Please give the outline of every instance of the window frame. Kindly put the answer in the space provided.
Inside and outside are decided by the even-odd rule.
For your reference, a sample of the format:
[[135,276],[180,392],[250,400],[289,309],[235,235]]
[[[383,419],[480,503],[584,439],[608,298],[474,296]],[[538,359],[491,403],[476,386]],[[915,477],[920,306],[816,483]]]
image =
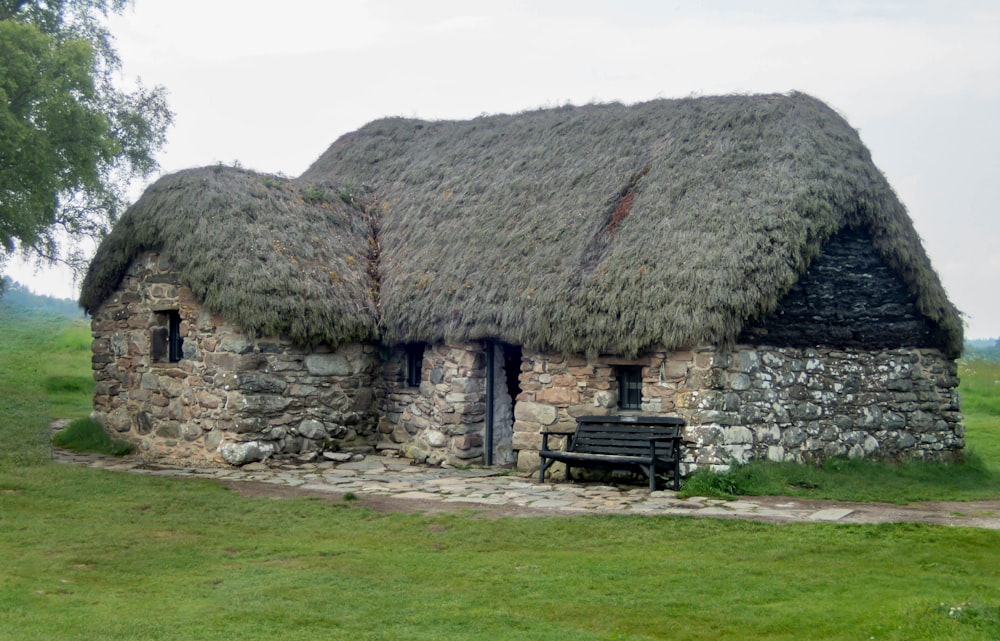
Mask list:
[[642,411],[643,365],[619,365],[614,368],[617,383],[618,397],[617,408],[622,411]]
[[178,363],[184,358],[183,345],[184,341],[181,335],[181,323],[183,322],[178,309],[155,310],[155,324],[151,331],[150,344],[150,351],[151,361],[157,363]]

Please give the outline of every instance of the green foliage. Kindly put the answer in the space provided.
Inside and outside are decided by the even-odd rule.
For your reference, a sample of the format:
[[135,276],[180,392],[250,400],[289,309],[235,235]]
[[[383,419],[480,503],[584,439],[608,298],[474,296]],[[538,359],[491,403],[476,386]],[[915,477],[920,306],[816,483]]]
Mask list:
[[937,609],[938,613],[961,624],[970,626],[985,633],[983,638],[1000,639],[1000,606],[992,606],[966,602],[956,604],[941,604]]
[[43,387],[47,392],[54,393],[89,393],[93,388],[90,377],[74,376],[49,376],[43,380]]
[[84,418],[71,421],[67,427],[55,434],[52,439],[54,445],[70,450],[82,452],[93,452],[118,456],[123,456],[132,452],[132,446],[127,442],[111,439],[99,423],[89,418]]
[[353,181],[348,179],[337,193],[338,197],[346,204],[353,207],[358,205],[358,201],[355,196],[355,187]]
[[985,339],[969,340],[965,342],[964,349],[964,362],[969,363],[972,361],[989,361],[995,363],[1000,363],[1000,338],[995,339]]
[[[148,90],[141,85],[127,93],[113,84],[121,65],[102,20],[110,12],[121,12],[127,4],[124,0],[62,0],[54,3],[37,0],[1,0],[0,5],[0,253],[12,251],[17,244],[47,259],[62,258],[57,232],[65,232],[72,239],[101,236],[125,207],[127,186],[134,176],[146,176],[156,169],[155,152],[164,144],[165,132],[172,119],[162,87]],[[83,260],[71,252],[65,259],[79,264]]]
[[68,320],[73,319],[78,320],[84,318],[84,313],[76,301],[45,296],[36,295],[23,285],[4,275],[0,280],[0,309],[5,308],[13,310],[18,309],[26,310],[30,309],[52,318],[62,317]]

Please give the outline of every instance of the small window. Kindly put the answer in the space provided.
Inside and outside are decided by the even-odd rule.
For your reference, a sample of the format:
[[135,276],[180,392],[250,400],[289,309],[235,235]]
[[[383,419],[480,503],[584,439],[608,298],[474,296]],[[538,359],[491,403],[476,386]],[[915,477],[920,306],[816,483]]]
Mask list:
[[178,362],[183,358],[183,340],[180,329],[181,319],[178,310],[165,310],[156,314],[158,326],[153,328],[151,338],[151,355],[154,361],[163,362],[163,361]]
[[642,366],[620,366],[615,368],[616,375],[618,382],[618,408],[622,410],[641,410],[642,394]]
[[424,344],[411,344],[406,346],[406,385],[411,388],[420,386],[422,377],[422,365],[424,353]]
[[169,328],[168,331],[169,357],[169,362],[179,362],[183,357],[183,339],[180,332],[181,319],[178,310],[171,310],[167,312]]

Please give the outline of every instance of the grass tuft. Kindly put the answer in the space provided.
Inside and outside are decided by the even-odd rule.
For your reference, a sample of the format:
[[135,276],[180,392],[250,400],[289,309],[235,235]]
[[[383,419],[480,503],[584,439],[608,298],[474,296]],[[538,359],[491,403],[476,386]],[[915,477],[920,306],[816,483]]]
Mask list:
[[42,382],[44,390],[51,393],[78,393],[89,394],[93,387],[93,383],[91,377],[75,376],[58,375],[46,377]]
[[123,456],[132,452],[132,445],[126,442],[110,438],[100,424],[89,418],[73,420],[66,428],[53,435],[52,442],[56,446],[75,451],[101,453],[116,456]]
[[993,606],[969,602],[964,602],[956,604],[949,604],[943,603],[938,606],[937,613],[964,626],[968,626],[985,634],[982,638],[995,639],[1000,639],[1000,606]]

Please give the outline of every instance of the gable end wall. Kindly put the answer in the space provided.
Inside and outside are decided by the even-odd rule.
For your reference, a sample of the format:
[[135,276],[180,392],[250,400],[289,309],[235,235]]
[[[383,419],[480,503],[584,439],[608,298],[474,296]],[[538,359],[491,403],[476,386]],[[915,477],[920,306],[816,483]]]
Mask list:
[[[114,436],[132,441],[143,455],[190,461],[246,463],[277,454],[308,454],[326,451],[346,454],[370,452],[377,441],[374,384],[377,373],[376,347],[355,343],[343,345],[334,350],[321,346],[310,350],[279,338],[256,339],[204,309],[188,289],[180,284],[169,262],[149,252],[134,261],[115,294],[94,311],[92,319],[92,364],[96,386],[93,415]],[[153,337],[162,332],[163,310],[177,310],[181,318],[180,333],[183,339],[183,358],[177,363],[155,353]]]
[[740,338],[739,343],[775,345],[803,348],[820,345],[843,348],[878,350],[903,346],[912,347],[939,347],[936,328],[920,314],[906,285],[875,251],[867,232],[846,229],[832,238],[807,270],[780,301],[776,310],[762,320],[747,327]]

